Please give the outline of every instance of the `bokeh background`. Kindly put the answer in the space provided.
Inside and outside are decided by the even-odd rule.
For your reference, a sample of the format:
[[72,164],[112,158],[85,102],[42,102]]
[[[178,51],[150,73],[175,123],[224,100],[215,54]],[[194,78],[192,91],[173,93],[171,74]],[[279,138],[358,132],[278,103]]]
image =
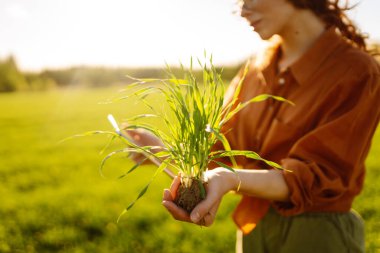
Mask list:
[[[240,198],[229,194],[223,201],[215,223],[210,229],[173,221],[161,205],[162,190],[170,185],[171,180],[165,175],[159,175],[143,198],[116,224],[119,214],[137,195],[154,173],[154,166],[145,166],[122,179],[116,179],[133,165],[126,156],[109,160],[105,169],[105,178],[98,173],[99,165],[109,151],[123,147],[121,143],[114,143],[103,151],[110,138],[102,135],[82,137],[60,143],[63,138],[93,130],[112,130],[106,118],[110,112],[120,121],[148,109],[137,101],[130,100],[107,104],[101,102],[123,95],[121,91],[130,81],[125,75],[140,77],[163,77],[163,68],[166,62],[176,70],[180,62],[187,65],[191,57],[202,59],[204,51],[213,55],[214,63],[222,69],[226,85],[249,56],[265,45],[239,15],[236,0],[76,0],[0,0],[0,252],[234,252],[235,234],[236,229],[229,215]],[[367,163],[367,175],[365,189],[353,204],[366,221],[366,246],[368,252],[380,252],[380,193],[377,184],[380,179],[380,135],[377,131]],[[378,47],[380,42],[379,16],[380,2],[376,0],[349,1],[357,5],[349,14],[362,31],[368,34],[371,46]]]

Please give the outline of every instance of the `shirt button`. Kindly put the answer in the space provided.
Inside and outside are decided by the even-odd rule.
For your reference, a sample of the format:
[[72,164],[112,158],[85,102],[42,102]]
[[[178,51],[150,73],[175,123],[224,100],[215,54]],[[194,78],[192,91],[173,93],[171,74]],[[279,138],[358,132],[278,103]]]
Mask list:
[[278,84],[280,85],[284,85],[285,84],[285,80],[282,76],[280,79],[279,77]]

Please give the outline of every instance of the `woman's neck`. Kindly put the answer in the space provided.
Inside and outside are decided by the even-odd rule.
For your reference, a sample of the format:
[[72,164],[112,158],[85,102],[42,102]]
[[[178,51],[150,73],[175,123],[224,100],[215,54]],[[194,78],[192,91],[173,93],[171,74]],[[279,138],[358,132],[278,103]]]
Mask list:
[[286,69],[301,57],[310,47],[318,38],[324,31],[326,26],[320,19],[311,12],[307,10],[298,12],[291,21],[287,24],[283,30],[279,35],[281,38],[281,47],[282,53],[281,58],[279,62],[279,70],[281,71]]

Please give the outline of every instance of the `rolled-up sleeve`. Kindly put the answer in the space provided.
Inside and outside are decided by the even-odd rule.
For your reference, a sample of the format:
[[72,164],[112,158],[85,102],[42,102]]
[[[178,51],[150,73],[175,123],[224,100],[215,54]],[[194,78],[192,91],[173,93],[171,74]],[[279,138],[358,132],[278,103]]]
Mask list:
[[358,78],[353,86],[347,89],[342,88],[342,92],[336,96],[336,101],[331,107],[326,109],[316,127],[299,139],[292,147],[287,157],[280,161],[284,169],[283,174],[290,191],[290,201],[286,203],[280,202],[273,203],[275,207],[282,215],[292,215],[312,210],[325,211],[332,210],[336,211],[349,209],[353,199],[359,192],[363,183],[365,171],[364,163],[370,147],[372,137],[379,122],[380,108],[380,79],[377,73]]

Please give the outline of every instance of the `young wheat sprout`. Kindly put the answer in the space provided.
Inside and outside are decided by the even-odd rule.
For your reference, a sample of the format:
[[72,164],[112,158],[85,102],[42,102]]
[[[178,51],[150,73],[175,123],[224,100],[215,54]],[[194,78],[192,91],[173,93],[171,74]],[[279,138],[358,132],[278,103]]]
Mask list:
[[[275,168],[281,169],[280,165],[262,158],[254,151],[232,150],[222,131],[234,131],[234,129],[223,129],[224,124],[241,110],[250,104],[268,99],[274,99],[292,104],[291,102],[281,97],[263,94],[244,102],[239,102],[239,95],[244,78],[248,70],[249,64],[247,63],[244,69],[243,75],[230,102],[224,104],[225,87],[220,72],[214,67],[211,56],[208,65],[197,60],[203,74],[201,81],[197,79],[194,73],[192,59],[188,70],[181,66],[182,78],[178,78],[167,65],[168,79],[143,79],[128,77],[135,81],[127,87],[125,96],[112,100],[112,102],[136,97],[151,109],[152,114],[141,114],[128,119],[128,126],[120,130],[114,118],[109,115],[109,119],[116,132],[104,131],[96,131],[83,134],[107,134],[112,136],[111,141],[117,138],[124,142],[127,147],[123,149],[114,151],[107,155],[103,160],[100,167],[101,172],[107,160],[118,153],[140,153],[157,165],[156,171],[137,197],[122,213],[119,218],[131,208],[133,207],[137,200],[145,194],[151,183],[159,173],[166,171],[173,171],[181,175],[182,186],[185,190],[176,195],[186,195],[186,189],[191,189],[191,194],[201,196],[188,207],[185,200],[179,199],[177,203],[186,210],[189,211],[206,195],[204,177],[210,163],[213,162],[232,171],[237,167],[234,157],[241,156],[262,161]],[[138,146],[121,132],[130,129],[144,129],[154,135],[162,141],[164,147],[144,146]],[[162,131],[154,125],[142,122],[141,119],[152,117],[157,118],[163,122],[165,127]],[[164,109],[160,110],[147,98],[153,94],[160,96],[165,103]],[[121,178],[132,172],[141,165],[143,162],[133,165]],[[222,142],[224,150],[212,150],[217,142]],[[224,157],[229,157],[231,161],[230,166],[219,160]],[[156,148],[159,152],[153,152]]]

